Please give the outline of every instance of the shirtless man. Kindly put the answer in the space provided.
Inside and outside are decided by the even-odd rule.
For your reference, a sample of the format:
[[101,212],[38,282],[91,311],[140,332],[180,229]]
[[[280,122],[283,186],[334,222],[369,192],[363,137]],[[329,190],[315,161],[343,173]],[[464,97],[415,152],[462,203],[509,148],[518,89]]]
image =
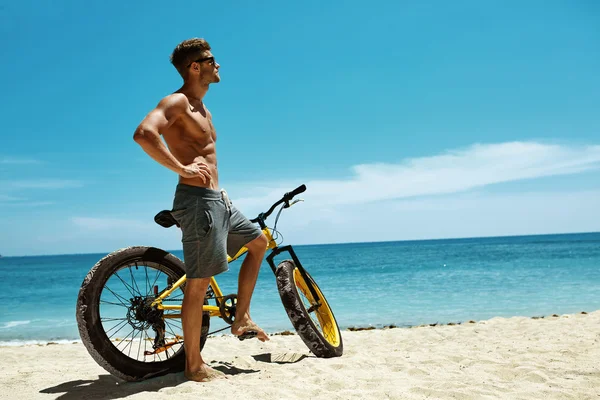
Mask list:
[[[182,309],[182,320],[186,358],[185,376],[190,380],[203,381],[224,377],[224,374],[209,367],[204,361],[200,353],[200,342],[202,319],[202,307],[211,276],[228,270],[227,255],[234,255],[243,245],[249,249],[241,267],[238,280],[238,298],[235,319],[230,331],[236,336],[254,332],[262,342],[270,339],[250,318],[249,307],[261,263],[266,252],[267,240],[259,228],[242,215],[231,203],[225,191],[219,191],[217,161],[215,144],[216,135],[211,116],[203,101],[210,84],[220,82],[219,65],[212,54],[210,45],[203,39],[194,38],[181,42],[173,51],[170,60],[184,80],[183,87],[162,99],[157,106],[143,120],[134,132],[134,140],[156,161],[179,175],[179,181],[175,193],[172,214],[181,227],[184,258],[187,280]],[[166,146],[159,136],[164,136]]]

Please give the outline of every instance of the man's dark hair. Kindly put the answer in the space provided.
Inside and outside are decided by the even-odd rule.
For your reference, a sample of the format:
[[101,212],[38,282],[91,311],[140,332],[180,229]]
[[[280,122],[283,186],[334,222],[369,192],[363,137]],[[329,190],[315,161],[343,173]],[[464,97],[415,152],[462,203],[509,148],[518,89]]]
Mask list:
[[190,63],[202,57],[202,53],[211,50],[211,48],[207,41],[201,38],[191,38],[183,41],[177,45],[170,56],[170,60],[184,80],[187,75],[187,68]]

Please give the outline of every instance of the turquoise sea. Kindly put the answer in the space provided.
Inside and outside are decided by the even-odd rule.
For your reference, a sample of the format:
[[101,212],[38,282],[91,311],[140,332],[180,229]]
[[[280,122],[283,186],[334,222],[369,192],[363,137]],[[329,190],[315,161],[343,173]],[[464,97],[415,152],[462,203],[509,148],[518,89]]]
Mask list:
[[[400,326],[488,319],[497,316],[538,316],[600,310],[600,233],[586,233],[483,238],[295,246],[295,250],[326,296],[342,328],[393,325]],[[75,307],[78,290],[87,272],[104,254],[67,255],[0,258],[0,345],[55,341],[74,341],[79,339],[75,318]],[[293,329],[280,302],[273,274],[265,261],[259,277],[251,308],[252,318],[270,333]],[[240,262],[235,262],[229,272],[217,276],[224,293],[235,293]],[[216,320],[210,328],[224,327]],[[182,257],[181,251],[172,251],[177,257]]]

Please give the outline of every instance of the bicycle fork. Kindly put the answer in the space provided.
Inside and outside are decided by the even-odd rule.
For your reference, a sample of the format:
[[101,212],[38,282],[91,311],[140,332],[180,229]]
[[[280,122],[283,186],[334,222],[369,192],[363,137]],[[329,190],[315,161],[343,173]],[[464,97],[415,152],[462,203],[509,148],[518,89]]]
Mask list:
[[273,258],[284,252],[288,252],[290,255],[295,265],[298,269],[316,303],[314,306],[310,307],[308,311],[309,313],[313,311],[321,306],[320,297],[314,287],[311,279],[309,279],[307,274],[291,245],[285,245],[287,246],[278,247],[274,248],[270,254],[266,258],[274,274],[276,275],[276,267]]

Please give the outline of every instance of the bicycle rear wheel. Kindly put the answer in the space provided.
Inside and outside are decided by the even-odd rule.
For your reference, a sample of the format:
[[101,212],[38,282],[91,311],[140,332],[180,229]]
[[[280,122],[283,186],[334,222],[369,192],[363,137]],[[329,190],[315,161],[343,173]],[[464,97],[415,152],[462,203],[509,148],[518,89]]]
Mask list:
[[[340,330],[331,308],[322,292],[311,276],[306,272],[307,279],[306,281],[292,260],[287,260],[280,263],[276,269],[276,275],[278,288],[283,305],[294,327],[303,341],[316,356],[324,358],[337,357],[343,355],[343,342]],[[310,291],[309,285],[313,286],[320,300],[318,304]]]
[[[149,306],[152,301],[184,275],[184,263],[173,255],[160,249],[149,247],[137,246],[118,250],[101,259],[89,272],[83,282],[78,295],[76,317],[81,338],[88,351],[95,361],[113,375],[127,381],[136,381],[173,372],[183,371],[185,367],[185,357],[180,310],[158,310]],[[185,283],[162,302],[166,305],[181,305],[185,288]],[[204,312],[202,322],[200,348],[204,346],[208,335],[210,320],[209,314]]]

